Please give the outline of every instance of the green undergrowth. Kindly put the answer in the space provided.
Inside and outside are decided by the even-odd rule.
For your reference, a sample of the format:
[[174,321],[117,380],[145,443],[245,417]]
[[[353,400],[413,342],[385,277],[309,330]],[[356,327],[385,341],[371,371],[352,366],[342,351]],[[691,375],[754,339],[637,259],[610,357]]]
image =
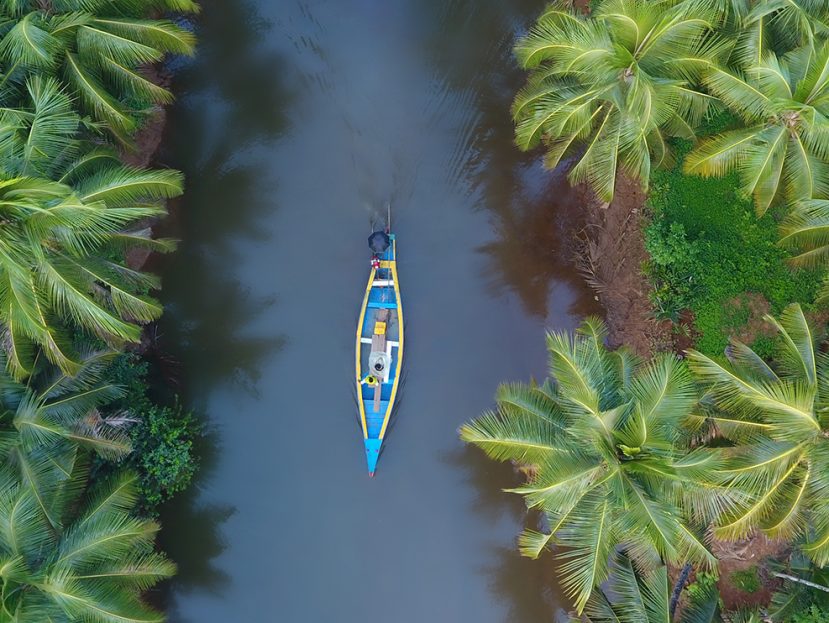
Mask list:
[[712,573],[701,571],[696,574],[694,581],[686,586],[685,590],[693,602],[694,601],[698,601],[704,598],[710,588],[717,586],[717,576]]
[[822,608],[817,605],[813,604],[800,611],[793,613],[791,619],[791,623],[829,623],[829,611]]
[[[695,336],[695,347],[708,355],[719,356],[727,344],[729,336],[741,333],[766,299],[771,313],[777,314],[789,303],[798,301],[807,311],[812,308],[822,278],[819,271],[793,270],[787,263],[788,253],[777,245],[779,237],[777,215],[770,212],[757,219],[751,201],[740,195],[738,180],[732,175],[720,178],[704,178],[686,175],[681,170],[682,161],[690,146],[686,143],[678,146],[677,166],[669,170],[658,170],[653,173],[648,204],[650,221],[645,230],[645,243],[651,258],[645,269],[652,283],[652,299],[658,315],[680,324],[686,318],[685,309],[692,312],[691,327],[679,327]],[[750,339],[761,354],[770,351],[772,343],[769,336],[761,334]]]
[[735,571],[731,574],[730,578],[731,584],[740,590],[749,593],[757,592],[762,587],[758,571],[756,566],[751,568],[743,570]]
[[202,432],[200,423],[191,412],[182,408],[176,396],[160,405],[150,394],[149,364],[137,355],[130,353],[120,353],[109,368],[109,381],[122,387],[125,395],[107,408],[114,413],[123,412],[135,420],[130,429],[133,451],[123,461],[124,465],[138,473],[142,511],[153,516],[159,505],[189,486],[198,468],[198,459],[194,444]]

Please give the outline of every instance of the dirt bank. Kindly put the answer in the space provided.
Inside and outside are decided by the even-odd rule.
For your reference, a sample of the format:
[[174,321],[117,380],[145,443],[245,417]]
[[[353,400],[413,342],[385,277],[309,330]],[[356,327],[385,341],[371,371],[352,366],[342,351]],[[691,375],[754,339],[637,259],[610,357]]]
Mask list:
[[[609,204],[601,201],[586,187],[579,187],[580,198],[571,209],[577,211],[559,220],[564,239],[573,241],[570,250],[574,263],[594,290],[605,312],[610,346],[627,345],[646,358],[660,351],[670,350],[680,354],[692,344],[693,337],[674,330],[670,321],[657,321],[649,298],[650,286],[643,268],[649,257],[644,245],[645,207],[646,195],[636,182],[623,178],[618,182],[614,200]],[[751,538],[734,542],[711,541],[712,551],[720,562],[718,588],[726,609],[767,605],[773,591],[780,589],[780,582],[773,577],[767,566],[769,560],[786,558],[788,545],[778,541],[770,541],[760,534],[754,534]],[[755,297],[747,297],[758,322],[745,328],[751,331],[766,330],[766,324],[761,319],[769,306]],[[750,593],[740,588],[734,574],[747,571],[757,574],[761,588]],[[693,325],[692,318],[684,318],[683,322]],[[737,335],[738,338],[749,339],[749,335]]]
[[595,292],[606,313],[610,345],[614,347],[626,344],[645,357],[655,351],[675,348],[669,321],[656,321],[649,297],[649,285],[642,268],[648,257],[644,246],[643,227],[643,209],[646,196],[637,183],[621,176],[613,201],[609,204],[601,201],[586,187],[580,187],[581,199],[574,208],[583,212],[582,229],[568,234],[575,239],[573,260]]
[[[120,157],[125,164],[135,167],[144,168],[150,166],[160,148],[166,124],[167,116],[165,106],[154,106],[145,119],[133,138],[134,145],[120,149]],[[134,247],[126,252],[126,262],[129,268],[136,270],[140,270],[144,268],[152,252],[144,248]],[[165,88],[170,87],[172,77],[157,66],[144,66],[141,71],[142,75],[156,84]],[[158,219],[147,219],[140,225],[152,229]]]

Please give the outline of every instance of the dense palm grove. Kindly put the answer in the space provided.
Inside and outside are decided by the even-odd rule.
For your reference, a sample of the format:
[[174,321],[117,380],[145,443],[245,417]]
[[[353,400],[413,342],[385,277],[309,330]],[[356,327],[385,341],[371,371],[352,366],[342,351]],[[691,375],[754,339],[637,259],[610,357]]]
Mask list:
[[157,523],[136,513],[141,500],[139,476],[126,468],[133,445],[131,427],[145,415],[120,409],[128,389],[113,381],[126,360],[117,352],[141,339],[142,325],[159,317],[162,307],[152,296],[158,278],[127,265],[124,254],[135,246],[168,252],[171,242],[151,239],[149,224],[164,213],[164,201],[182,193],[182,177],[177,171],[137,168],[123,164],[120,154],[134,149],[133,140],[155,106],[171,102],[171,94],[153,81],[151,66],[169,54],[192,54],[194,36],[162,15],[198,10],[191,0],[0,0],[0,344],[0,621],[23,623],[160,621],[164,617],[143,603],[142,595],[159,580],[171,576],[174,567],[154,546]]
[[[497,391],[497,409],[461,427],[462,439],[479,447],[492,458],[521,466],[528,482],[512,490],[542,513],[541,530],[527,530],[518,540],[522,553],[535,558],[549,548],[558,559],[559,581],[582,619],[597,622],[829,621],[824,592],[807,587],[825,582],[829,551],[829,361],[825,339],[825,314],[807,313],[796,301],[767,321],[774,346],[759,352],[733,338],[724,353],[706,354],[692,350],[640,359],[625,347],[608,350],[603,322],[590,318],[573,334],[549,334],[550,376],[543,384],[506,384]],[[570,2],[552,3],[516,46],[516,56],[530,78],[513,103],[517,145],[524,150],[543,145],[550,168],[567,161],[572,182],[585,182],[602,201],[611,202],[621,177],[637,180],[646,191],[658,167],[676,168],[675,153],[681,152],[681,169],[687,176],[732,176],[742,195],[753,202],[758,219],[772,213],[779,227],[779,246],[791,252],[790,264],[826,270],[829,263],[829,4],[821,0],[594,0],[587,9]],[[724,612],[712,582],[719,568],[711,543],[753,539],[759,535],[790,543],[788,558],[776,562],[792,581],[759,610]],[[690,569],[701,579],[690,594],[679,598]],[[674,588],[667,570],[684,568]]]

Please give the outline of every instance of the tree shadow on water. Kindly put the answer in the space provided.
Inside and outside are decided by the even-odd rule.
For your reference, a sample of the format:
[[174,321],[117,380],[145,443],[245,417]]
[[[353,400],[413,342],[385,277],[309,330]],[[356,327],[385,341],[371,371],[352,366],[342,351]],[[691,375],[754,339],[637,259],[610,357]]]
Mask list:
[[[204,417],[207,432],[196,448],[202,466],[192,487],[161,509],[163,528],[158,541],[180,569],[168,586],[168,602],[175,611],[177,596],[197,592],[218,596],[232,580],[215,559],[226,549],[222,526],[236,510],[231,506],[207,500],[203,492],[212,479],[221,452],[220,425],[229,414],[209,412],[209,391],[228,384],[255,395],[263,363],[281,352],[287,339],[261,320],[276,304],[272,295],[263,294],[256,279],[247,284],[239,277],[245,247],[269,242],[268,224],[274,220],[276,173],[267,167],[267,159],[251,158],[251,147],[272,145],[286,129],[285,107],[294,99],[281,80],[284,60],[268,46],[268,24],[259,17],[253,5],[243,0],[205,0],[198,18],[199,55],[178,70],[173,86],[180,102],[169,111],[164,146],[158,161],[185,172],[186,194],[170,205],[171,214],[155,233],[181,240],[177,253],[158,259],[164,285],[165,314],[157,329],[164,349],[171,354],[184,403]],[[265,266],[261,272],[271,274],[279,267]],[[171,613],[176,621],[182,621],[180,613]]]
[[568,600],[563,597],[556,581],[554,557],[547,551],[537,561],[521,556],[516,543],[518,534],[523,527],[538,529],[538,513],[527,511],[523,497],[503,490],[519,486],[526,480],[512,465],[493,461],[477,448],[465,445],[443,457],[443,461],[465,472],[467,486],[473,491],[472,513],[491,523],[507,518],[516,525],[516,532],[509,546],[494,546],[487,550],[487,563],[478,570],[483,575],[493,596],[507,607],[506,623],[557,623],[567,621]]
[[[510,109],[515,95],[527,78],[514,59],[512,49],[518,36],[529,28],[547,2],[539,0],[505,3],[494,0],[457,0],[450,3],[430,3],[439,14],[439,28],[432,33],[434,39],[432,63],[435,73],[463,106],[474,108],[475,114],[467,114],[457,150],[466,156],[457,159],[456,178],[461,179],[491,216],[495,238],[478,248],[485,260],[483,273],[494,295],[509,291],[517,295],[527,313],[542,318],[564,314],[584,315],[596,311],[591,293],[571,262],[572,242],[565,233],[579,228],[581,196],[569,186],[562,171],[551,172],[543,169],[541,152],[522,153],[514,143],[514,129]],[[566,284],[574,295],[568,309],[550,309],[550,294],[558,283]]]
[[[251,157],[251,146],[267,146],[277,140],[288,126],[284,110],[295,97],[283,84],[285,61],[268,46],[269,24],[260,18],[250,2],[205,2],[198,22],[199,56],[178,73],[173,86],[181,101],[169,114],[163,160],[184,172],[187,182],[186,194],[171,206],[171,215],[158,232],[181,240],[178,252],[164,260],[162,271],[167,312],[161,326],[166,344],[183,369],[183,393],[192,405],[201,398],[198,393],[229,381],[255,394],[261,363],[281,350],[287,341],[284,335],[264,334],[251,328],[275,303],[274,297],[258,293],[259,281],[246,285],[237,277],[242,249],[251,244],[262,244],[269,240],[267,224],[274,219],[276,173],[268,168],[268,159]],[[261,267],[271,273],[275,267]]]
[[225,550],[225,543],[220,530],[221,525],[235,513],[233,506],[199,502],[201,483],[208,481],[213,470],[218,449],[216,435],[211,433],[199,440],[198,449],[201,462],[199,473],[192,487],[163,506],[160,513],[164,529],[160,532],[159,542],[162,548],[178,565],[178,573],[171,582],[177,592],[188,592],[196,589],[218,594],[231,582],[228,574],[214,565],[213,560]]
[[504,491],[522,484],[520,476],[510,464],[496,462],[490,459],[481,451],[467,444],[463,444],[442,457],[442,461],[466,474],[466,487],[473,492],[472,510],[475,515],[483,515],[490,522],[499,520],[507,516],[518,522],[526,513],[525,504],[520,496]]
[[489,584],[490,592],[507,605],[506,623],[562,623],[569,622],[567,599],[563,597],[555,579],[555,564],[552,556],[548,553],[535,560],[522,556],[516,548],[498,547],[491,550],[489,557],[492,563],[485,566],[480,570],[490,580]]

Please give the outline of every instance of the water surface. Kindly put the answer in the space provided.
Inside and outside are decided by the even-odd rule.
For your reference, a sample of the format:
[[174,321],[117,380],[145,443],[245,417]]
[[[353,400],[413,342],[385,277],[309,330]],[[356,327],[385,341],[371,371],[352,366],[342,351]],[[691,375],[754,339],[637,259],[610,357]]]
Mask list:
[[[515,538],[526,521],[521,499],[500,492],[518,481],[509,466],[494,464],[457,441],[457,426],[489,407],[498,381],[545,375],[544,329],[572,328],[593,302],[564,258],[557,223],[563,205],[576,200],[561,179],[542,170],[538,154],[522,154],[513,147],[508,105],[522,78],[509,52],[515,38],[542,8],[546,0],[203,0],[200,56],[180,70],[175,86],[181,102],[171,111],[163,163],[185,170],[189,189],[168,226],[184,243],[164,267],[167,313],[161,333],[181,363],[171,371],[180,377],[188,404],[203,414],[211,433],[205,442],[203,470],[197,488],[165,510],[163,544],[181,567],[170,594],[171,621],[184,623],[255,622],[551,622],[566,606],[551,580],[551,562],[523,560],[515,551]],[[389,201],[392,205],[407,330],[402,399],[374,480],[367,478],[352,386],[355,323],[369,268],[365,238]]]

